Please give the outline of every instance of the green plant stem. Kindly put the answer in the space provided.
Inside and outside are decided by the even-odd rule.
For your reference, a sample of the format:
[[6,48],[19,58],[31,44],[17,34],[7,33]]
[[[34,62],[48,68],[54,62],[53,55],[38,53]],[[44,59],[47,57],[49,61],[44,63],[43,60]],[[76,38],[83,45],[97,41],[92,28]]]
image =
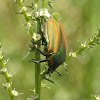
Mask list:
[[[89,49],[96,43],[98,44],[98,40],[100,37],[100,29],[99,29],[96,34],[95,34],[93,38],[90,38],[90,40],[83,48],[81,45],[81,48],[75,52],[74,53],[76,54],[76,58],[79,54],[80,56],[84,50]],[[68,56],[65,61],[65,62],[69,60],[69,59],[73,57],[71,54],[71,57],[68,53]]]
[[[40,96],[41,86],[40,71],[40,64],[35,64],[35,90],[36,96],[37,96],[39,97],[35,100],[40,100]],[[34,32],[33,31],[32,27],[30,25],[29,32],[32,37],[34,35],[32,34],[37,33],[39,32],[39,28],[37,27],[39,27],[38,20],[35,20],[34,23]],[[35,51],[35,60],[38,61],[40,60],[40,54],[36,49]],[[28,24],[29,22],[31,25],[28,15],[27,17],[27,12],[26,11],[22,11],[23,14]],[[36,0],[35,4],[34,5],[34,13],[38,12],[37,11],[37,4],[38,0]],[[22,3],[24,3],[19,0],[19,4],[22,9],[24,7]],[[40,41],[37,41],[36,43],[38,47],[39,49],[40,47]]]
[[[35,87],[36,95],[39,97],[35,100],[40,100],[40,95],[41,91],[40,93],[41,89],[41,82],[40,75],[41,69],[40,68],[40,64],[37,64],[36,62],[35,67]],[[38,61],[40,60],[40,54],[36,49],[35,54],[35,60]],[[38,47],[40,47],[40,42],[37,42]]]
[[42,8],[46,8],[47,6],[48,0],[42,0]]
[[[41,74],[40,64],[35,63],[35,87],[36,95],[39,97],[35,100],[40,100],[40,97],[41,85],[40,72]],[[37,33],[40,31],[39,26],[39,24],[37,23],[39,23],[37,19],[34,24],[34,32]],[[36,51],[35,49],[35,60],[38,61],[40,60],[40,54],[37,49]],[[38,47],[39,49],[40,47],[40,41],[37,41],[36,43]],[[37,12],[37,2],[35,5],[35,12]]]
[[[35,89],[36,93],[38,96],[39,97],[35,100],[40,100],[41,89],[41,85],[40,72],[41,74],[40,64],[35,64]],[[41,31],[39,30],[41,30],[39,25],[40,25],[38,21],[35,21],[34,32],[36,33]],[[36,49],[35,54],[35,60],[38,61],[40,60],[40,54]],[[49,0],[42,0],[42,8],[46,8],[47,5],[47,1]],[[40,41],[37,41],[37,45],[40,49]],[[36,9],[37,6],[35,6],[35,11],[37,11],[37,7]]]
[[[14,100],[14,95],[12,93],[12,87],[10,86],[8,89],[10,96],[11,100]],[[4,71],[4,76],[6,80],[6,82],[10,84],[11,86],[11,83],[9,78],[6,71],[5,73]],[[4,62],[3,58],[0,62],[1,62],[1,64],[2,68],[6,68]]]
[[[29,16],[27,16],[27,12],[26,11],[22,11],[23,14],[25,18],[26,22],[31,24],[30,21]],[[29,28],[29,32],[32,38],[33,32],[32,26],[31,25]],[[24,6],[23,7],[23,2],[20,1],[22,0],[18,0],[19,2],[20,7],[23,8]]]

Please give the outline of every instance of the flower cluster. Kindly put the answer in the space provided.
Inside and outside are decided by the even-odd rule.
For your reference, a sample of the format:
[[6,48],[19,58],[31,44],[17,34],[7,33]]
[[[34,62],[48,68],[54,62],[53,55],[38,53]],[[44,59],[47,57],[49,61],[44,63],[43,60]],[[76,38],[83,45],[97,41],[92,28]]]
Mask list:
[[76,53],[75,52],[71,52],[67,55],[70,57],[77,57]]
[[[35,21],[41,17],[51,18],[49,17],[52,15],[49,14],[48,9],[44,8],[43,8],[38,11],[37,10],[37,4],[35,3],[31,6],[23,6],[23,0],[17,0],[20,2],[18,2],[21,8],[21,10],[17,13],[19,14],[23,14],[26,20],[27,24],[25,24],[26,28],[28,31],[28,33],[30,33],[33,40],[37,41],[40,40],[40,34],[36,32],[35,31],[35,23],[34,26],[32,25],[31,20],[35,20]],[[50,4],[48,5],[52,7],[52,3],[53,4],[51,0],[49,0],[48,4]],[[32,12],[28,12],[27,7],[32,8]]]

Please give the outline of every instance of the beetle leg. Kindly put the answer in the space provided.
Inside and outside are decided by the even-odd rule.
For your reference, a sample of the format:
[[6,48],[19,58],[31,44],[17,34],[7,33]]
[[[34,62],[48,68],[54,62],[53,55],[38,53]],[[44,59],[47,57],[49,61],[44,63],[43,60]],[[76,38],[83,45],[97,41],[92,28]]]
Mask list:
[[51,78],[51,72],[49,71],[49,67],[47,73]]
[[34,43],[31,39],[31,41],[33,45],[31,45],[32,47],[30,48],[34,48],[38,50],[42,55],[47,56],[36,46],[38,45],[34,44]]
[[50,60],[47,59],[38,61],[34,61],[33,59],[30,61],[28,62],[40,63],[45,62]]
[[45,55],[37,46],[35,47],[42,55],[46,56],[48,55]]
[[35,44],[35,48],[44,56],[47,57],[52,55],[52,53],[44,54]]
[[55,72],[61,76],[63,75],[55,70]]

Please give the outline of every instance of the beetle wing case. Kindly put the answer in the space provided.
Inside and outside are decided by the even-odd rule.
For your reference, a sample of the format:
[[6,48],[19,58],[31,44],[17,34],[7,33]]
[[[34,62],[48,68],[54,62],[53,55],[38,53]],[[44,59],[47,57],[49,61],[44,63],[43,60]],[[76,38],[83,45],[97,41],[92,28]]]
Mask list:
[[48,72],[51,72],[51,74],[54,70],[55,72],[55,70],[58,66],[62,64],[67,56],[67,44],[65,35],[63,27],[60,21],[59,23],[54,19],[48,19],[47,22],[47,33],[49,41],[48,44],[48,53],[52,53],[53,54],[49,57],[50,61],[48,61],[48,67],[49,65]]

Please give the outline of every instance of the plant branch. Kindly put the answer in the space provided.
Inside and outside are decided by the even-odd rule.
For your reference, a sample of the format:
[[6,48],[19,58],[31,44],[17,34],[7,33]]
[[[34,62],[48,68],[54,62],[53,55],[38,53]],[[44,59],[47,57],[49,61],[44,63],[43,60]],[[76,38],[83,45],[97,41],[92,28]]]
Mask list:
[[66,58],[65,62],[69,60],[69,59],[73,57],[78,57],[76,56],[81,55],[84,50],[89,49],[93,47],[95,43],[99,44],[98,39],[99,41],[100,35],[100,29],[99,29],[92,38],[90,38],[88,43],[86,43],[86,42],[81,44],[81,48],[75,52],[71,52],[69,53],[67,58]]
[[42,0],[42,8],[46,8],[47,6],[48,0]]
[[[35,100],[40,100],[40,97],[41,85],[40,72],[41,74],[40,70],[41,72],[40,68],[40,64],[35,63],[35,87],[36,95],[39,97]],[[34,33],[38,33],[40,31],[39,26],[38,22],[39,23],[38,21],[35,21],[34,26]],[[38,61],[40,60],[40,54],[37,49],[36,51],[35,49],[35,60]],[[36,42],[37,45],[40,49],[40,40]],[[37,2],[35,5],[35,12],[37,12]]]
[[8,72],[6,67],[5,67],[8,61],[5,61],[3,56],[2,53],[2,49],[0,45],[0,65],[2,66],[2,70],[1,68],[0,73],[4,75],[5,78],[7,83],[2,85],[7,89],[8,89],[10,96],[11,100],[14,100],[14,96],[12,92],[12,86],[10,85],[12,85],[10,81],[10,78],[13,76],[9,73]]

